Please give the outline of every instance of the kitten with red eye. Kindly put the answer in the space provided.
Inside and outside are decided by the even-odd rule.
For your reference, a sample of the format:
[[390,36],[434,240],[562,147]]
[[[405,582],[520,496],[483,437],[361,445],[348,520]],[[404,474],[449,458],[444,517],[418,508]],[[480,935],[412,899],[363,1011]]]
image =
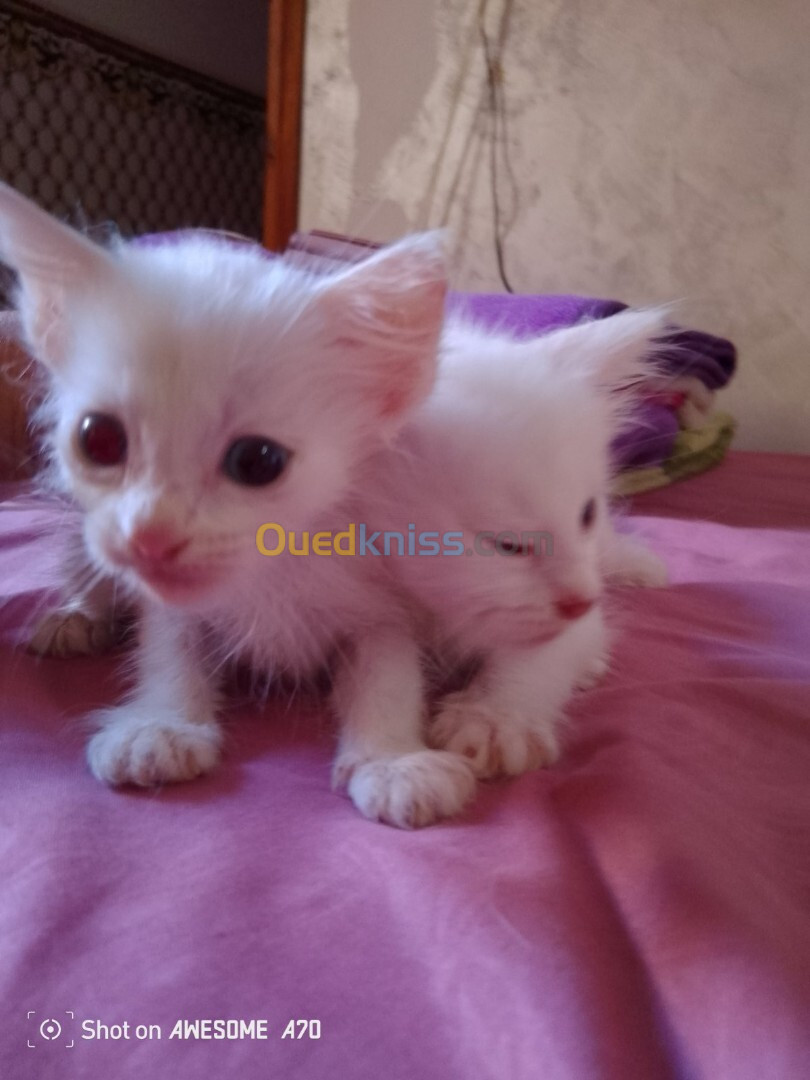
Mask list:
[[113,588],[120,603],[138,611],[133,687],[123,701],[93,713],[87,755],[91,772],[104,783],[148,786],[190,780],[215,768],[221,754],[220,689],[229,665],[242,663],[265,681],[277,677],[304,683],[332,663],[332,706],[340,727],[340,768],[334,772],[359,810],[370,818],[403,827],[417,827],[458,812],[475,792],[473,771],[453,753],[428,747],[424,738],[422,666],[407,604],[387,588],[374,559],[261,557],[256,532],[268,521],[297,534],[338,533],[360,519],[358,500],[369,459],[382,452],[433,385],[447,284],[442,240],[433,233],[413,237],[329,277],[315,277],[252,246],[191,232],[158,244],[117,243],[99,248],[0,183],[0,256],[19,273],[18,305],[28,345],[49,384],[40,417],[51,462],[50,483],[78,507],[81,527],[76,546],[79,579],[65,609],[38,628],[31,646],[42,651],[89,651],[105,643],[93,631]]

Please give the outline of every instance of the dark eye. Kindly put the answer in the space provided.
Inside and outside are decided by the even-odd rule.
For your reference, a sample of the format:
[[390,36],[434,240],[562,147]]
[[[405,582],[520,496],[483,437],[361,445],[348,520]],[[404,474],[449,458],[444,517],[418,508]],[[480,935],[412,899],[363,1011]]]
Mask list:
[[496,536],[494,546],[497,553],[503,555],[516,555],[523,554],[524,550],[516,534],[505,533]]
[[116,417],[106,414],[92,413],[85,416],[79,424],[78,433],[78,444],[85,458],[93,464],[105,467],[120,465],[125,459],[127,450],[127,436],[123,424]]
[[284,470],[290,457],[290,451],[272,440],[261,436],[245,436],[234,441],[228,449],[223,460],[223,471],[238,484],[249,486],[262,486],[274,482]]
[[591,498],[586,503],[581,513],[580,522],[582,528],[587,530],[593,525],[596,518],[597,507],[595,498]]

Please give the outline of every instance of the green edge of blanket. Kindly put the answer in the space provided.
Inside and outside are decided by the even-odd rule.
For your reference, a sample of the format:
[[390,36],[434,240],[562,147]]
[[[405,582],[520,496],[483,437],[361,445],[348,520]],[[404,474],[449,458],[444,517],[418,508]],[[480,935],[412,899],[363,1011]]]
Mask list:
[[673,451],[660,465],[625,471],[616,477],[613,486],[613,493],[619,495],[632,495],[660,488],[672,483],[703,472],[719,464],[725,456],[733,439],[736,423],[728,413],[719,412],[712,415],[704,427],[683,430],[676,436]]

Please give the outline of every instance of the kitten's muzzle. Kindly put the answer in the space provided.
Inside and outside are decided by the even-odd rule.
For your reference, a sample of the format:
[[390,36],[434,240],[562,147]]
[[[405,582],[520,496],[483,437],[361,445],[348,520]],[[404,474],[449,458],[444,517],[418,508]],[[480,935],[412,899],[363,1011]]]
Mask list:
[[141,565],[164,566],[173,562],[187,549],[190,543],[190,538],[181,536],[170,528],[162,525],[147,525],[136,529],[130,538],[129,547],[136,562]]
[[128,540],[123,561],[153,593],[170,602],[184,602],[191,596],[209,587],[212,581],[211,568],[185,561],[182,557],[191,544],[191,538],[182,535],[169,526],[155,523],[137,527]]
[[580,618],[589,612],[596,602],[595,598],[590,598],[578,595],[572,594],[557,598],[554,602],[554,607],[557,614],[563,619],[572,621]]

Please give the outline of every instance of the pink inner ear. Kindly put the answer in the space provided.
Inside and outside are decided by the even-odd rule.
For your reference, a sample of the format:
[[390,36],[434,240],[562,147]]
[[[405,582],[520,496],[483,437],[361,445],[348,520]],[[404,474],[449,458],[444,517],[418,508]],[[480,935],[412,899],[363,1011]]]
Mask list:
[[425,379],[418,381],[412,380],[402,387],[392,387],[383,393],[379,407],[381,419],[392,419],[398,416],[412,404],[419,400],[421,386]]
[[28,342],[37,359],[50,366],[57,366],[63,359],[67,346],[64,316],[58,296],[46,291],[43,287],[37,284],[31,290],[27,289],[23,292],[20,309]]
[[349,364],[361,375],[364,396],[380,419],[392,420],[427,395],[432,385],[436,370],[438,345],[443,319],[446,284],[442,279],[417,280],[406,287],[385,279],[366,283],[365,289],[354,295],[332,296],[332,313],[342,324],[338,340]]
[[[377,417],[388,420],[395,418],[422,399],[429,391],[434,379],[436,366],[435,357],[437,350],[428,343],[421,349],[416,349],[412,346],[406,351],[399,353],[394,340],[371,347],[376,363],[372,366],[367,367],[361,385],[361,393]],[[343,337],[337,340],[348,356],[362,348],[369,349],[368,345],[361,346],[358,341],[348,337]]]

